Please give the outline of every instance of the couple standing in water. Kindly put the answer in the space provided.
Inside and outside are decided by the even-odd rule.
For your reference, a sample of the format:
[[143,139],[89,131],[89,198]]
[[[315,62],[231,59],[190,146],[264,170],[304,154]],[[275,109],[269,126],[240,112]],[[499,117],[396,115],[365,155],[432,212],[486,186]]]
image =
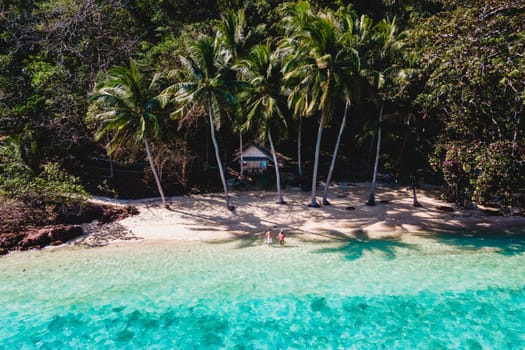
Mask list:
[[[270,230],[269,228],[265,235],[265,241],[268,246],[272,246],[273,241],[271,228]],[[281,229],[278,235],[279,242],[282,247],[284,244],[285,235],[282,229]]]

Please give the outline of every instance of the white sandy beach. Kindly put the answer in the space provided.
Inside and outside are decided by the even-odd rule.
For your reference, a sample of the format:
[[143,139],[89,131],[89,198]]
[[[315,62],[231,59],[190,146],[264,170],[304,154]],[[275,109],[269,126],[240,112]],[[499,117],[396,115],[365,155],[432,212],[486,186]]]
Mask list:
[[347,186],[337,186],[331,189],[329,199],[332,205],[315,208],[308,207],[310,193],[296,190],[288,190],[283,193],[287,205],[277,205],[277,193],[268,191],[232,192],[231,196],[235,211],[226,210],[223,193],[168,197],[169,209],[161,208],[159,199],[149,199],[124,201],[96,200],[119,205],[132,205],[138,208],[139,214],[116,223],[121,231],[103,236],[104,227],[94,224],[84,227],[87,234],[81,241],[87,243],[101,239],[107,243],[120,240],[149,241],[176,240],[181,241],[202,241],[260,237],[262,242],[264,231],[271,227],[275,236],[280,228],[285,230],[287,238],[324,239],[351,237],[361,239],[398,238],[417,233],[432,233],[473,230],[494,230],[525,229],[525,218],[516,216],[490,216],[477,209],[446,212],[438,210],[438,206],[454,206],[439,199],[439,191],[434,189],[418,190],[418,200],[423,207],[417,208],[412,207],[412,193],[408,188],[378,186],[376,193],[376,206],[372,207],[366,205],[369,193],[369,182]]

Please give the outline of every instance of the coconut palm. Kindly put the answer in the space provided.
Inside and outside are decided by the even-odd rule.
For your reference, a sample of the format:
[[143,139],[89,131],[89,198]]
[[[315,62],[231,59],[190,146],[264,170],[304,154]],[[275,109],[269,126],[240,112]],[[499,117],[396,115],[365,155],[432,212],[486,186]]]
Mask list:
[[244,9],[241,9],[236,12],[232,10],[228,10],[222,17],[221,20],[217,25],[218,36],[221,42],[221,45],[227,49],[234,60],[240,59],[246,56],[250,52],[251,48],[260,43],[264,36],[265,25],[261,24],[254,27],[249,26],[246,20]]
[[342,57],[342,61],[346,59],[346,64],[342,65],[345,69],[339,78],[343,79],[344,83],[342,87],[342,96],[345,100],[345,107],[343,116],[334,148],[323,194],[323,205],[329,205],[328,196],[328,192],[331,182],[343,131],[346,126],[346,122],[352,99],[355,99],[358,94],[358,85],[360,81],[360,56],[358,53],[367,40],[368,34],[368,29],[371,25],[371,21],[367,16],[363,15],[359,19],[355,19],[351,16],[342,14],[337,27],[339,30],[339,44],[347,49],[346,53],[347,57]]
[[214,146],[217,163],[226,199],[226,205],[229,210],[235,209],[230,204],[230,199],[218,143],[216,137],[216,131],[221,125],[221,111],[225,105],[233,104],[237,101],[231,90],[239,83],[231,79],[232,75],[229,65],[230,58],[221,47],[218,38],[205,37],[192,42],[189,46],[189,57],[181,57],[181,61],[184,66],[184,75],[181,82],[169,87],[165,92],[174,94],[174,101],[179,107],[172,115],[178,118],[185,116],[197,109],[204,109],[207,113],[209,120],[211,138]]
[[159,75],[155,75],[149,85],[140,73],[135,62],[131,59],[128,67],[115,67],[109,70],[104,81],[96,86],[93,93],[89,98],[90,102],[100,102],[105,111],[96,115],[101,123],[101,127],[96,134],[96,139],[100,140],[104,135],[112,134],[109,142],[108,153],[111,154],[122,145],[131,142],[144,145],[147,157],[160,194],[163,206],[167,207],[166,200],[156,168],[151,154],[149,140],[153,140],[160,135],[160,121],[157,115],[167,102],[167,96],[159,93]]
[[[245,13],[242,8],[237,11],[229,10],[221,17],[221,21],[216,26],[221,45],[228,53],[231,58],[231,62],[236,62],[247,55],[251,49],[263,39],[265,26],[261,24],[251,28],[247,23]],[[240,161],[240,178],[244,178],[243,165],[243,134],[242,127],[237,127],[239,133]],[[246,121],[242,113],[237,113],[237,118],[236,125],[241,126]]]
[[332,117],[336,103],[340,99],[347,100],[351,90],[349,85],[354,78],[354,73],[358,70],[359,62],[357,51],[351,46],[346,44],[347,38],[351,33],[350,23],[347,18],[340,19],[331,11],[320,13],[316,16],[308,16],[304,14],[305,9],[299,9],[293,14],[301,18],[289,22],[297,24],[290,41],[296,50],[289,57],[289,62],[285,67],[285,80],[294,85],[290,92],[289,101],[292,108],[300,101],[300,112],[304,115],[319,114],[319,124],[315,151],[312,181],[312,193],[310,206],[319,207],[316,197],[316,190],[320,148],[323,130],[328,124]]
[[328,196],[328,192],[332,177],[339,148],[341,139],[344,129],[346,126],[347,115],[351,104],[349,99],[345,104],[345,108],[343,117],[335,144],[333,153],[329,169],[323,194],[323,205],[331,205],[327,198]]
[[260,137],[263,141],[268,140],[270,147],[276,174],[276,182],[279,199],[278,204],[285,204],[282,194],[280,180],[279,165],[275,149],[272,133],[278,130],[282,133],[286,131],[287,124],[283,113],[286,107],[286,103],[280,93],[282,82],[281,68],[276,54],[272,54],[269,43],[256,45],[247,57],[241,60],[236,67],[239,71],[242,77],[249,83],[249,87],[243,92],[247,106],[247,119],[244,127],[246,130],[255,128]]
[[393,21],[381,20],[373,29],[372,46],[369,51],[371,56],[368,57],[368,74],[371,78],[372,84],[376,92],[376,100],[379,107],[379,120],[377,138],[376,153],[369,199],[366,204],[370,206],[375,206],[375,194],[378,166],[380,154],[381,138],[384,104],[385,86],[390,78],[396,75],[399,70],[393,63],[393,60],[399,52],[400,42],[397,38],[397,28],[394,17]]
[[[301,32],[307,23],[314,16],[310,9],[309,2],[300,1],[292,5],[288,5],[289,16],[285,17],[282,22],[282,28],[285,34],[278,48],[280,57],[293,57],[293,53],[297,50],[300,45],[296,33]],[[294,119],[298,119],[297,152],[298,174],[301,178],[303,176],[302,165],[302,128],[304,113],[313,111],[313,104],[309,103],[308,94],[301,93],[298,89],[293,89],[299,82],[299,80],[294,81],[291,76],[288,76],[285,86],[292,87],[288,93],[289,97],[288,104],[292,110]],[[291,71],[293,66],[297,64],[297,60],[289,59],[284,63],[283,71]]]

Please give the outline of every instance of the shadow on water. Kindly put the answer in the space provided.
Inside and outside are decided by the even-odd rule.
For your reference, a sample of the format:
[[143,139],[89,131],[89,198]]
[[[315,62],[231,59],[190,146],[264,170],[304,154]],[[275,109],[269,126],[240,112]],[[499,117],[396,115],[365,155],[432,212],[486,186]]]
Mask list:
[[446,232],[437,234],[433,233],[419,235],[426,238],[434,240],[439,243],[451,246],[467,251],[476,251],[489,249],[499,254],[507,256],[520,255],[525,253],[525,232],[522,230],[517,230],[513,232],[485,231],[461,232]]
[[324,248],[313,251],[320,254],[327,253],[342,253],[347,260],[356,260],[362,258],[365,252],[379,253],[389,260],[396,258],[396,250],[400,248],[411,249],[417,249],[417,245],[402,242],[400,238],[372,239],[369,236],[364,230],[358,230],[354,232],[354,237],[350,237],[342,236],[338,237],[337,241],[341,242],[341,246],[330,248]]

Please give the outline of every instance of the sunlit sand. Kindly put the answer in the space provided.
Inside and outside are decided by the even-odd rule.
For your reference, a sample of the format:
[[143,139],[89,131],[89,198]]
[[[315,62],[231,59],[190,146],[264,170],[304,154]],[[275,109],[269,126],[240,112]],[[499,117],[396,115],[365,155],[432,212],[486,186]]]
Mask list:
[[232,201],[236,208],[232,211],[226,210],[223,193],[169,197],[169,209],[162,208],[158,199],[112,202],[121,205],[135,205],[140,213],[114,224],[119,226],[101,236],[101,226],[94,224],[86,226],[88,235],[78,240],[83,243],[108,243],[113,240],[155,241],[162,240],[197,241],[249,237],[260,238],[262,244],[264,232],[270,228],[276,233],[282,228],[287,234],[287,238],[325,239],[342,237],[375,239],[390,237],[405,239],[413,233],[496,229],[503,230],[525,227],[525,219],[521,217],[488,216],[477,209],[467,210],[456,209],[452,212],[439,211],[438,206],[454,206],[440,200],[438,189],[418,190],[417,198],[422,207],[416,208],[412,206],[412,192],[409,188],[378,186],[375,207],[366,206],[369,193],[369,183],[361,183],[351,186],[336,186],[331,189],[329,198],[331,205],[315,208],[308,207],[310,193],[292,189],[285,190],[284,195],[287,205],[277,205],[277,193],[268,191],[231,192]]

